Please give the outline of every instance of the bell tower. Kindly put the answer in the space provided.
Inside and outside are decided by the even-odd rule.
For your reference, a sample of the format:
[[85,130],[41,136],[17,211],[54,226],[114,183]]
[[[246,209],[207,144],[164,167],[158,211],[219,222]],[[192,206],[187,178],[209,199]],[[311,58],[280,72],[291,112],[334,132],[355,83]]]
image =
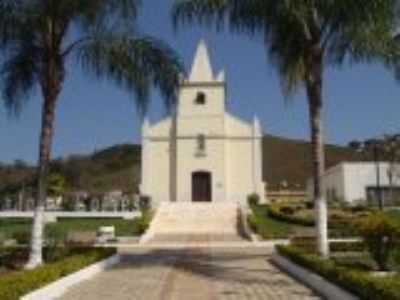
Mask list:
[[178,104],[178,117],[190,117],[221,116],[225,113],[225,75],[223,70],[216,76],[215,76],[212,68],[208,51],[205,43],[202,39],[198,46],[189,76],[181,82]]
[[183,79],[180,86],[178,104],[175,119],[176,129],[174,138],[175,142],[174,152],[176,159],[174,164],[177,180],[174,184],[177,201],[196,201],[200,199],[211,201],[223,201],[225,197],[225,116],[225,77],[222,71],[217,77],[214,74],[205,42],[201,41],[197,48],[191,70],[187,78]]

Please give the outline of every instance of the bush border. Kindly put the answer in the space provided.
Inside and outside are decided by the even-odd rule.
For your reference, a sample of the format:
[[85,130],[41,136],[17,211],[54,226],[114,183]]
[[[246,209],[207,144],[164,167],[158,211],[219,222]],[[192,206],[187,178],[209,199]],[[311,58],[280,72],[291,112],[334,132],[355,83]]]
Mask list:
[[[29,298],[30,293],[34,294],[36,291],[58,282],[60,280],[67,279],[69,275],[73,276],[77,272],[93,264],[100,262],[100,264],[116,254],[116,248],[94,248],[92,249],[87,249],[81,253],[67,257],[54,263],[49,263],[32,270],[26,270],[14,272],[0,277],[0,299],[5,300],[30,299],[44,299],[42,298]],[[46,295],[46,299],[51,299],[51,295]]]
[[301,250],[290,246],[280,246],[275,247],[278,253],[291,261],[321,276],[327,280],[358,296],[362,299],[367,300],[400,300],[400,276],[390,276],[386,278],[375,277],[365,272],[355,271],[341,266],[337,266],[334,262],[322,258],[316,255],[303,253]]

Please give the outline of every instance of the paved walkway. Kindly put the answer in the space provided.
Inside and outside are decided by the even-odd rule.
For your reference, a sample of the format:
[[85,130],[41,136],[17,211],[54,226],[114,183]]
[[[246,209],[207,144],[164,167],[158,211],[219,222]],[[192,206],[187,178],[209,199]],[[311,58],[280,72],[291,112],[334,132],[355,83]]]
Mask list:
[[280,271],[269,262],[270,250],[259,248],[249,248],[209,249],[198,249],[152,250],[138,249],[122,250],[123,260],[120,265],[72,288],[63,296],[60,300],[101,300],[106,299],[121,300],[125,299],[150,300],[263,300],[275,299],[284,300],[320,299],[308,289]]

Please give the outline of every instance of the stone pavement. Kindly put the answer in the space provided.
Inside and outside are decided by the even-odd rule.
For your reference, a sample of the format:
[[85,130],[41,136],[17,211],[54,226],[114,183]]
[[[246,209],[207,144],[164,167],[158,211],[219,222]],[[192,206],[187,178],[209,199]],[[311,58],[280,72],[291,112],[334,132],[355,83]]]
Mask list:
[[103,300],[107,299],[120,300],[124,299],[141,300],[263,300],[275,299],[284,300],[320,299],[310,290],[279,270],[269,262],[271,252],[271,248],[227,248],[177,249],[173,250],[149,249],[136,249],[119,250],[123,256],[122,263],[112,269],[99,274],[93,279],[72,287],[60,300]]

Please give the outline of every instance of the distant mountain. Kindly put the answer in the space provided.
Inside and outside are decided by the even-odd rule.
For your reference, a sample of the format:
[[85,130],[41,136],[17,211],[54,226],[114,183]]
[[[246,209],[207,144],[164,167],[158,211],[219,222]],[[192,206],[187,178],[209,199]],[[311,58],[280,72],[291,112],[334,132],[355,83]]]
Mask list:
[[90,155],[82,156],[71,156],[65,159],[59,159],[53,162],[51,168],[52,172],[62,173],[65,176],[70,190],[83,190],[95,193],[101,193],[113,190],[121,190],[127,192],[136,192],[140,181],[141,147],[140,145],[123,144],[110,147],[96,152]]
[[[286,183],[290,189],[304,189],[307,179],[312,176],[311,144],[306,141],[289,139],[281,137],[266,135],[263,140],[263,179],[267,182],[270,189],[275,190],[282,186],[282,183]],[[366,158],[348,147],[333,145],[326,145],[326,167],[329,168],[343,161],[360,161]]]
[[[112,190],[122,190],[128,192],[137,191],[140,180],[141,146],[137,145],[124,144],[110,147],[89,155],[72,155],[68,157],[54,160],[51,165],[51,171],[63,174],[67,181],[69,190],[83,190],[95,193],[100,193]],[[263,177],[270,189],[278,189],[285,182],[290,189],[304,189],[306,181],[312,174],[312,166],[309,142],[268,135],[263,138]],[[33,167],[27,166],[17,161],[14,165],[0,165],[0,190],[11,185],[18,187],[23,183],[32,184],[35,172]],[[335,165],[342,161],[349,161],[362,160],[359,154],[347,147],[326,145],[326,154],[327,168]]]

